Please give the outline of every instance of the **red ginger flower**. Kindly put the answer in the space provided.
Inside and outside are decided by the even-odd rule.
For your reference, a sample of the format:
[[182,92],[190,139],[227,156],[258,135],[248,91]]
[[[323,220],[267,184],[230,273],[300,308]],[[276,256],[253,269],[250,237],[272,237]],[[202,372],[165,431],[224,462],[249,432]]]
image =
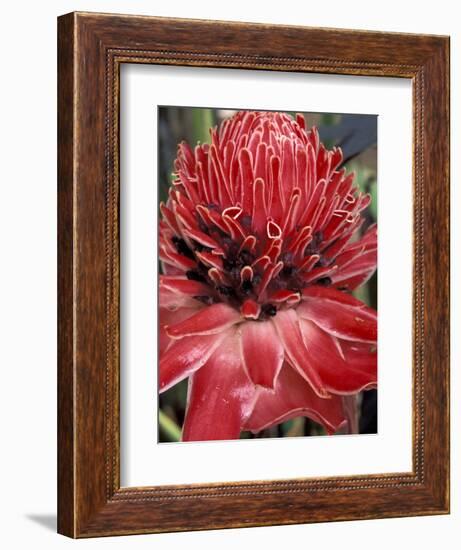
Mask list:
[[167,204],[161,204],[160,255],[165,274],[160,277],[160,392],[189,377],[187,407],[182,436],[183,440],[237,439],[242,430],[258,431],[297,416],[307,416],[323,425],[330,434],[347,422],[347,397],[377,386],[377,313],[348,293],[368,280],[376,269],[377,229],[372,225],[359,240],[356,232],[364,221],[361,213],[371,201],[353,186],[353,175],[339,168],[343,157],[340,149],[327,150],[320,142],[316,128],[306,131],[304,118],[298,114],[296,121],[282,113],[240,112],[211,131],[211,143],[190,148],[184,141],[178,147],[174,179]]

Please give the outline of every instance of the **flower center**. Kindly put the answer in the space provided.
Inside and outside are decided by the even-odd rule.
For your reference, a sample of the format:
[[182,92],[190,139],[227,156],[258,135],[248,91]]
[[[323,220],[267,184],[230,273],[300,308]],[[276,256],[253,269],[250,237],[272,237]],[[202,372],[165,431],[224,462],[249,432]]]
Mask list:
[[161,261],[171,268],[171,275],[186,275],[195,284],[186,284],[188,295],[206,304],[225,302],[238,310],[247,319],[263,320],[272,317],[280,310],[296,306],[307,287],[332,285],[340,290],[350,291],[370,276],[376,264],[376,228],[370,227],[360,240],[353,238],[365,219],[361,214],[372,198],[353,186],[354,174],[341,167],[343,156],[339,149],[328,150],[320,143],[318,133],[314,128],[306,131],[303,118],[294,119],[281,113],[269,114],[247,112],[239,114],[211,132],[211,143],[198,145],[193,149],[185,143],[179,144],[174,177],[166,204],[159,204],[162,215],[159,253]]
[[[279,309],[295,306],[299,301],[302,290],[312,284],[328,286],[333,282],[329,276],[321,276],[307,283],[304,270],[294,262],[293,253],[284,250],[278,254],[276,263],[271,263],[268,257],[263,255],[267,245],[252,242],[250,248],[240,245],[218,229],[211,229],[202,225],[201,230],[220,244],[219,253],[195,240],[182,238],[174,235],[171,240],[178,254],[191,260],[191,268],[185,272],[188,279],[202,283],[208,287],[208,294],[193,296],[197,300],[208,305],[220,302],[224,302],[242,311],[242,306],[249,301],[257,306],[257,313],[252,313],[251,318],[258,320],[265,320],[276,315]],[[320,249],[322,236],[319,232],[306,249],[304,257],[316,260],[310,267],[320,271],[319,275],[325,271],[324,267],[333,263],[321,254]]]

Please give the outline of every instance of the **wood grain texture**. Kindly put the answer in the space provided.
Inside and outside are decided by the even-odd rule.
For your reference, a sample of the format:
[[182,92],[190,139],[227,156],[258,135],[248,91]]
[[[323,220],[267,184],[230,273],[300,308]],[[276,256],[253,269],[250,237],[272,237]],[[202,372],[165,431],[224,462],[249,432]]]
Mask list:
[[[449,40],[445,37],[128,16],[76,13],[59,18],[58,216],[59,220],[59,370],[58,451],[59,466],[58,531],[72,537],[186,530],[447,513],[449,508],[449,279]],[[411,472],[366,476],[134,488],[120,488],[119,475],[119,168],[119,67],[126,62],[160,64],[403,77],[414,80],[414,253],[413,468]]]
[[74,251],[73,222],[74,203],[73,198],[74,179],[73,172],[75,152],[74,145],[73,95],[74,89],[74,23],[73,16],[59,19],[58,46],[58,137],[59,150],[57,171],[58,179],[58,360],[58,479],[58,531],[72,536],[76,534],[74,527],[75,510],[74,505],[74,482],[75,464],[73,455],[74,443],[74,382],[73,371],[74,367],[73,346],[73,308],[74,302],[73,273],[74,268],[73,255]]

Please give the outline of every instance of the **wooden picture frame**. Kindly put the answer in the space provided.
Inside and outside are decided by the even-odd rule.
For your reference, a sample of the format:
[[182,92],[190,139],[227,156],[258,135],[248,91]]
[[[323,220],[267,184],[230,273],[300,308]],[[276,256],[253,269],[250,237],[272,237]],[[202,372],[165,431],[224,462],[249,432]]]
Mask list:
[[[58,532],[74,538],[129,534],[437,514],[449,513],[449,37],[114,15],[72,13],[58,18],[58,60],[59,82],[58,105],[58,264],[59,268],[58,391]],[[251,69],[412,78],[413,87],[414,266],[413,291],[413,471],[358,476],[153,487],[120,487],[119,360],[119,71],[122,63],[137,63]]]

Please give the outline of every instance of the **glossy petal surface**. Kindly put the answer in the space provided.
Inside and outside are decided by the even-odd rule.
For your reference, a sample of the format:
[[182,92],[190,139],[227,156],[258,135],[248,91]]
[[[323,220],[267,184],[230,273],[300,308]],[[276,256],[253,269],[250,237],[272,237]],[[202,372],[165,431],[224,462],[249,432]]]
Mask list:
[[253,412],[245,424],[244,428],[256,433],[262,430],[290,419],[300,416],[306,416],[319,423],[330,433],[336,432],[346,420],[343,408],[342,399],[338,396],[332,396],[327,399],[320,398],[312,389],[310,385],[292,369],[290,365],[285,364],[280,372],[274,391],[261,388]]
[[341,344],[335,340],[333,336],[319,328],[315,323],[305,320],[300,320],[301,330],[307,352],[306,361],[310,364],[311,368],[317,372],[324,386],[329,392],[341,394],[352,394],[375,386],[377,379],[376,362],[360,363],[345,358],[342,354]]
[[185,336],[196,335],[206,335],[219,333],[242,320],[238,311],[225,304],[219,304],[215,304],[205,308],[186,320],[167,327],[166,331],[169,336],[173,338],[181,338]]
[[316,394],[321,397],[325,397],[329,394],[318,372],[312,362],[308,360],[307,353],[301,331],[298,317],[295,311],[292,310],[280,311],[274,318],[273,322],[277,330],[278,335],[284,347],[286,359],[290,364],[311,386]]
[[201,336],[192,336],[183,338],[174,342],[168,348],[162,355],[159,366],[159,380],[160,392],[164,391],[184,379],[203,366],[216,348],[224,338],[225,332],[220,334]]
[[346,303],[345,295],[338,290],[333,294],[333,289],[329,289],[331,293],[326,297],[317,296],[313,297],[307,296],[297,310],[300,317],[313,321],[320,327],[334,336],[347,340],[374,343],[377,339],[377,318],[375,312],[360,302],[352,298],[356,303]]
[[208,360],[206,364],[191,377],[189,384],[188,403],[182,438],[185,441],[221,440],[239,438],[241,427],[250,414],[256,395],[256,388],[250,380],[241,365],[240,353],[236,353],[239,345],[237,332],[230,330],[227,336]]
[[248,321],[241,325],[241,345],[243,365],[254,383],[266,387],[273,388],[278,374],[282,365],[284,356],[284,349],[278,337],[273,324],[269,321],[264,322]]

